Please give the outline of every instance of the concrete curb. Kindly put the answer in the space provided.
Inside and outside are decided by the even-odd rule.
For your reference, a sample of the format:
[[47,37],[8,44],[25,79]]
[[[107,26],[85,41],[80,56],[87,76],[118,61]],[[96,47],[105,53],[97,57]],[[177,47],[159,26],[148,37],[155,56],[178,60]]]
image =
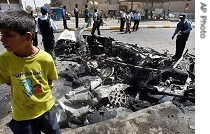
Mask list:
[[[138,27],[141,28],[176,28],[176,26],[172,26],[166,25],[162,26],[164,25],[142,25]],[[120,28],[120,26],[100,26],[100,29],[103,30],[119,30]],[[92,29],[92,27],[89,27],[85,30],[91,31]]]
[[[141,28],[152,28],[150,29],[155,28],[176,28],[176,25],[142,25],[138,27]],[[119,30],[120,28],[120,26],[100,26],[100,29],[103,30]],[[58,33],[62,32],[65,30],[63,29],[59,29],[55,32]],[[92,27],[90,27],[86,28],[87,31],[91,31],[92,29]],[[75,31],[77,29],[75,28],[72,28],[68,30],[72,31]],[[195,28],[195,25],[193,25],[193,28]]]
[[171,102],[164,102],[164,103],[157,105],[138,111],[131,113],[127,115],[123,115],[119,117],[108,120],[94,124],[74,129],[68,128],[64,130],[66,131],[62,131],[62,134],[70,134],[68,133],[75,134],[91,134],[96,133],[100,134],[104,133],[117,134],[136,134],[167,133],[185,133],[190,134],[195,133],[195,130],[190,128],[190,126],[194,126],[195,124],[193,116],[194,118],[194,113],[186,113],[186,115],[179,110],[177,106],[176,106]]

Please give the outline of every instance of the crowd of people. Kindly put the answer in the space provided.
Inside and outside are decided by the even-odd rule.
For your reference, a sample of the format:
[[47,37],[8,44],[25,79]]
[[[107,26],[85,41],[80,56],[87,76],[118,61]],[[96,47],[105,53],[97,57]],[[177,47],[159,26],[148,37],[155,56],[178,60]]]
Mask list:
[[[97,35],[100,35],[100,26],[106,25],[106,24],[103,19],[107,19],[107,15],[105,12],[104,14],[97,9],[93,9],[93,12],[89,9],[87,4],[85,5],[83,13],[82,12],[82,11],[78,6],[78,4],[76,4],[74,9],[73,10],[74,15],[75,19],[75,28],[78,28],[79,26],[79,14],[82,14],[80,13],[84,14],[84,22],[87,23],[87,27],[88,27],[92,26],[92,30],[91,34],[94,34],[95,30],[97,30],[99,34]],[[132,26],[133,31],[137,31],[139,26],[139,22],[141,21],[141,15],[139,11],[135,11],[129,10],[131,11],[125,11],[125,9],[121,10],[123,11],[119,11],[120,23],[120,32],[123,32],[125,26],[125,33],[129,32],[130,33],[131,33],[130,29]],[[63,6],[62,14],[63,26],[64,29],[69,29],[67,25],[68,25],[67,20],[68,13],[67,12],[66,6]],[[93,21],[93,24],[90,23]]]

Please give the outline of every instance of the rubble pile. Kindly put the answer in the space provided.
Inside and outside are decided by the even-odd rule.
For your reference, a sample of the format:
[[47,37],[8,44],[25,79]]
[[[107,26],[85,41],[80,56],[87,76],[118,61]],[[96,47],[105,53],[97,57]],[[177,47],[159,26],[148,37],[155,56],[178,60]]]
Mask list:
[[57,106],[58,112],[58,120],[61,127],[67,127],[76,128],[114,118],[118,117],[119,115],[126,114],[168,101],[174,101],[178,106],[180,103],[187,102],[193,105],[195,98],[195,86],[194,61],[195,57],[186,51],[181,59],[177,61],[173,61],[170,54],[164,53],[160,53],[150,48],[145,48],[139,47],[135,44],[131,44],[117,41],[110,37],[83,35],[84,41],[80,41],[64,39],[58,40],[55,50],[61,61],[68,61],[68,67],[63,71],[58,74],[66,84],[68,88],[64,89],[59,89],[59,91],[66,91],[65,95],[59,97]]

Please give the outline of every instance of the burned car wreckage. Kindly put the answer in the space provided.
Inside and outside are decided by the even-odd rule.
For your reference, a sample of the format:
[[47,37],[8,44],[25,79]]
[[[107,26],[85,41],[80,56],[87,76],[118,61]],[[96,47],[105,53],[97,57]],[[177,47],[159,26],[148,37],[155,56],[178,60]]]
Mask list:
[[173,61],[170,54],[164,53],[160,53],[150,48],[139,47],[135,44],[131,44],[117,41],[110,37],[86,35],[82,35],[82,29],[78,29],[77,31],[64,31],[60,36],[55,49],[57,55],[61,61],[68,61],[68,66],[65,70],[60,72],[59,75],[69,86],[65,95],[58,99],[58,117],[57,117],[61,127],[67,127],[76,128],[114,118],[122,114],[126,114],[140,110],[151,106],[156,105],[168,100],[175,101],[188,101],[194,104],[195,96],[195,92],[194,55],[190,54],[186,51],[178,61]]

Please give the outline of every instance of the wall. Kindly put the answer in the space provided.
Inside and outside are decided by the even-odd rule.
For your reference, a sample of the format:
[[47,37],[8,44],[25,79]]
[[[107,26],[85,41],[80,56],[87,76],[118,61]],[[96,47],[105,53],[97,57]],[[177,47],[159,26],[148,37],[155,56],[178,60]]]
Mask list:
[[[170,7],[170,12],[184,12],[184,8],[185,9],[186,2],[185,1],[179,1],[177,2],[171,2]],[[146,3],[137,2],[133,2],[133,7],[134,11],[136,9],[148,9],[150,12],[152,4],[150,3],[149,2],[147,7],[146,4]],[[153,3],[153,7],[152,10],[154,10],[156,8],[161,8],[166,11],[168,10],[169,6],[169,2],[164,2],[163,4],[161,3]],[[193,1],[189,1],[187,2],[189,5],[189,9],[185,11],[187,13],[195,13],[195,0],[191,0]],[[127,5],[128,9],[132,8],[131,7],[131,2],[121,2],[120,5],[123,6]]]
[[19,4],[12,4],[8,5],[7,3],[0,3],[0,10],[4,10],[13,9],[20,9],[21,7],[21,5]]

